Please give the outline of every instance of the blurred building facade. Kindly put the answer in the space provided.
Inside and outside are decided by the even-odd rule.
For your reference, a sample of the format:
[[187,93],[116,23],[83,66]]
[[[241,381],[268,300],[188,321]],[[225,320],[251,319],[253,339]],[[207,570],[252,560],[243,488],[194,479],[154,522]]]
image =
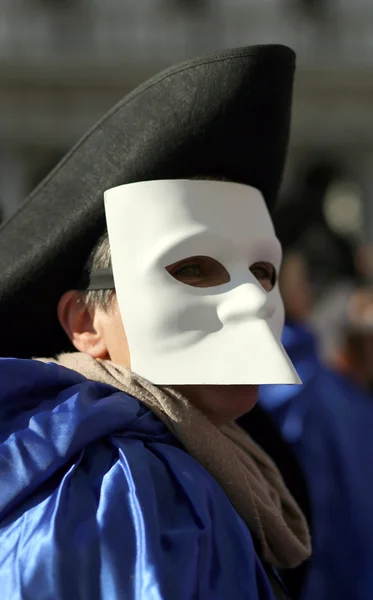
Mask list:
[[360,235],[373,241],[373,35],[373,3],[368,0],[230,0],[90,0],[1,0],[0,9],[0,199],[4,219],[8,217],[46,172],[108,108],[133,87],[163,67],[196,55],[232,46],[260,43],[286,43],[298,52],[298,65],[291,146],[285,188],[289,187],[303,165],[314,160],[335,161],[357,184],[361,192],[363,211]]

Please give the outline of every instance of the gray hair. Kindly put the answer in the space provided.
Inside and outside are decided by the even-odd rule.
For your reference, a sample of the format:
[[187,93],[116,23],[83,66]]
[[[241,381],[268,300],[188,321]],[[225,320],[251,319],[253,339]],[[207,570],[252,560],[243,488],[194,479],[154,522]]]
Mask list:
[[[90,254],[85,267],[86,272],[98,269],[108,269],[112,267],[110,245],[107,231],[105,231],[100,238]],[[105,312],[109,312],[112,306],[112,302],[115,295],[115,289],[109,290],[89,290],[82,293],[82,299],[85,305],[90,308],[97,307],[102,308]]]

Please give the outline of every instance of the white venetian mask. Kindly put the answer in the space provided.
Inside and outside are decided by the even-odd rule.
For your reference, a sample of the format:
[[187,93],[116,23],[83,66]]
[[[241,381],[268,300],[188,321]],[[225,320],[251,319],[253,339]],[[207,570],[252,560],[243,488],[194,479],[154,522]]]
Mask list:
[[[257,189],[248,186],[225,182],[184,180],[160,180],[123,185],[105,192],[105,206],[115,285],[130,352],[132,370],[157,385],[299,383],[299,379],[280,341],[284,320],[284,310],[277,283],[268,291],[268,283],[275,271],[280,271],[281,251],[263,196]],[[267,271],[267,292],[261,284]]]

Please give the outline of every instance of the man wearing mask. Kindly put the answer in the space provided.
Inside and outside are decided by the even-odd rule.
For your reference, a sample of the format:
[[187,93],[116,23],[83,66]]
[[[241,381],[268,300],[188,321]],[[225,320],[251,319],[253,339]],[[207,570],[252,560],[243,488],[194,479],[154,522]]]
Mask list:
[[282,253],[270,217],[281,178],[288,136],[294,63],[293,51],[281,46],[259,46],[223,52],[176,66],[138,88],[102,119],[42,183],[18,213],[0,232],[2,355],[20,357],[2,360],[0,407],[1,438],[0,545],[0,586],[4,600],[27,597],[50,598],[222,599],[227,597],[270,600],[287,597],[275,569],[294,567],[310,555],[307,523],[272,462],[233,421],[254,407],[259,383],[299,383],[299,379],[280,342],[284,312],[277,282]]

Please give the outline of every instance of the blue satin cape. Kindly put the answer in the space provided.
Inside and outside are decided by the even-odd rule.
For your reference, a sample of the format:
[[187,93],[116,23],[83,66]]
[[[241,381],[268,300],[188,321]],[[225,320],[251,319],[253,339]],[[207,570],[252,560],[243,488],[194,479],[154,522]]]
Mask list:
[[215,480],[186,452],[155,415],[134,398],[106,385],[89,381],[75,372],[55,365],[16,359],[0,359],[0,600],[228,600],[275,600],[267,576],[255,551],[250,533]]
[[303,386],[260,386],[260,405],[273,416],[286,440],[291,444],[303,469],[309,490],[312,516],[312,534],[313,555],[302,600],[373,600],[373,398],[347,378],[325,368],[318,359],[315,340],[311,332],[304,327],[288,324],[285,328],[283,338],[284,346],[302,378]]

